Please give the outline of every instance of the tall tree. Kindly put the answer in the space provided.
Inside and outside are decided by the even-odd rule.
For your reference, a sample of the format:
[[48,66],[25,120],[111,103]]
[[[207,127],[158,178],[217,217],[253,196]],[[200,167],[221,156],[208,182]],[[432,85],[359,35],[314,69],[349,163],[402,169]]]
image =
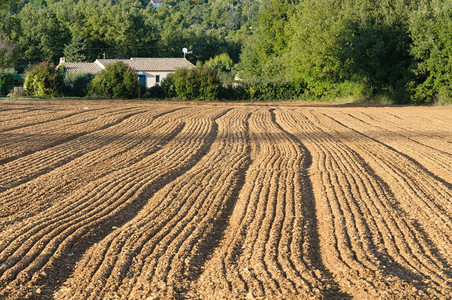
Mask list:
[[16,52],[15,49],[16,49],[16,45],[8,40],[0,31],[0,70],[11,65],[14,60]]
[[87,60],[87,54],[86,56],[87,46],[86,42],[82,37],[78,36],[74,36],[69,44],[66,45],[64,49],[64,55],[67,61],[72,62],[86,62]]
[[31,3],[28,3],[17,16],[20,22],[20,30],[17,34],[17,43],[24,59],[30,62],[36,62],[46,60],[57,61],[63,52],[64,45],[68,43],[70,39],[70,34],[66,27],[57,19],[56,15],[51,9],[44,7],[37,7]]
[[241,56],[241,62],[239,68],[241,71],[241,77],[250,80],[277,81],[285,81],[285,69],[282,60],[282,56],[287,50],[287,44],[292,33],[288,26],[288,22],[294,12],[297,5],[298,1],[294,0],[284,0],[280,1],[272,0],[265,0],[262,4],[259,14],[258,24],[252,37],[248,39],[244,46]]
[[414,71],[416,79],[411,86],[414,90],[413,101],[416,103],[431,103],[435,101],[447,102],[452,103],[452,2],[445,0],[424,0],[419,4],[419,8],[410,15],[410,33],[413,40],[410,51],[415,60]]
[[399,0],[381,0],[377,1],[361,0],[342,0],[338,1],[328,0],[305,0],[299,9],[297,15],[290,21],[294,34],[289,44],[289,50],[286,56],[286,62],[289,78],[293,80],[301,80],[306,82],[309,91],[315,96],[327,96],[370,95],[378,93],[388,93],[397,96],[397,101],[404,101],[408,96],[406,89],[410,76],[411,59],[409,52],[410,38],[408,34],[408,25],[407,20],[412,7],[411,1]]
[[412,58],[409,52],[411,41],[408,29],[408,20],[412,7],[409,0],[381,0],[376,3],[372,2],[367,3],[366,9],[359,18],[350,13],[345,16],[345,33],[338,42],[339,46],[338,56],[341,62],[341,68],[346,72],[355,76],[348,76],[349,79],[358,80],[364,83],[368,93],[389,93],[395,97],[398,102],[403,102],[408,100],[407,84],[411,78],[411,70]]

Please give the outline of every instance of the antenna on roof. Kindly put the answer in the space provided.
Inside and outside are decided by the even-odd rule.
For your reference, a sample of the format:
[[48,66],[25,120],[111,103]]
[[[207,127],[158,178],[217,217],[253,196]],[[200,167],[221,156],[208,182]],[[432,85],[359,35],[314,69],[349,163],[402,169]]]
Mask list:
[[186,55],[187,54],[192,54],[192,51],[188,51],[188,49],[184,47],[182,50],[182,51],[184,55],[184,59]]

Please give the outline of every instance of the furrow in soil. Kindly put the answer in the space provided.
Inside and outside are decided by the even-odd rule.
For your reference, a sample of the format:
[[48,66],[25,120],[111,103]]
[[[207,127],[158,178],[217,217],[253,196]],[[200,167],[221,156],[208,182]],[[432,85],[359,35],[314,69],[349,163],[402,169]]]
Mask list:
[[67,262],[74,259],[71,251],[80,254],[88,247],[90,242],[99,240],[111,232],[113,227],[120,226],[137,214],[150,195],[194,165],[204,150],[210,146],[213,127],[213,118],[225,113],[225,109],[214,108],[205,110],[203,116],[187,118],[185,128],[162,148],[134,165],[117,171],[99,180],[94,181],[76,192],[70,195],[56,207],[44,211],[28,219],[13,225],[1,232],[0,247],[0,295],[16,297],[28,296],[36,290],[36,285],[55,284],[70,273],[71,264]]

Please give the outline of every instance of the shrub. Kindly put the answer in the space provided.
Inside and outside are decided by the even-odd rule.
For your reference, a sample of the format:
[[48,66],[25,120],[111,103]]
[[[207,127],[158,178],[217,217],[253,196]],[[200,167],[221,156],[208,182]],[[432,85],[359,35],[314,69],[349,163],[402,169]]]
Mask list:
[[83,97],[87,95],[89,91],[89,86],[93,79],[95,75],[88,73],[66,73],[64,76],[64,88],[63,92],[65,96]]
[[60,72],[53,63],[44,62],[34,66],[27,71],[24,84],[28,96],[47,97],[54,97],[61,96],[61,93],[63,85],[63,77]]
[[206,67],[201,67],[190,69],[183,68],[179,69],[171,75],[171,86],[167,87],[169,91],[174,91],[176,96],[183,100],[213,100],[218,99],[219,93],[220,95],[221,83],[217,71]]
[[12,91],[9,93],[9,97],[12,98],[22,98],[26,96],[26,92],[24,88],[22,87],[14,87]]
[[248,99],[255,100],[289,100],[299,98],[304,93],[305,87],[304,83],[300,82],[266,82],[256,81],[254,82],[248,82],[242,83],[236,86],[223,89],[222,98],[230,100],[244,100]]
[[133,69],[121,62],[117,62],[106,66],[105,70],[95,76],[91,83],[89,90],[89,95],[96,97],[119,98],[132,98],[137,97],[140,89],[141,89],[138,77]]
[[299,98],[303,95],[306,89],[306,85],[302,82],[262,82],[258,81],[254,82],[243,82],[239,84],[226,86],[222,86],[217,72],[205,67],[194,69],[180,69],[166,78],[162,85],[151,88],[148,92],[147,96],[160,99],[171,98],[178,98],[182,100],[220,100],[218,99],[231,100],[289,100]]
[[0,95],[6,95],[13,89],[14,85],[14,74],[12,73],[0,73]]
[[159,85],[154,86],[148,90],[145,96],[148,97],[153,98],[164,99],[177,97],[177,95],[174,89],[174,82],[173,77],[174,76],[170,75]]

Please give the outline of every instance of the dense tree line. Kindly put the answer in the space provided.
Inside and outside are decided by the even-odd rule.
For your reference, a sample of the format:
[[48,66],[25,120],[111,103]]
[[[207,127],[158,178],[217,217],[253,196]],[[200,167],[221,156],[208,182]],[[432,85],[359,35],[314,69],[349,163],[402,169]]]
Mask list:
[[[164,5],[156,9],[149,5],[149,1],[127,0],[122,1],[102,0],[12,0],[2,9],[0,24],[0,62],[28,65],[47,60],[56,63],[61,56],[65,55],[68,61],[92,61],[97,58],[127,58],[135,56],[170,57],[180,57],[182,47],[186,47],[193,51],[192,55],[186,57],[194,62],[206,60],[226,51],[237,63],[239,57],[242,40],[251,33],[252,22],[260,2],[251,0],[235,1],[165,1]],[[18,55],[12,61],[12,48]]]
[[[217,71],[224,92],[217,93],[218,97],[255,97],[262,99],[291,97],[322,98],[350,97],[370,98],[380,94],[391,98],[398,103],[452,102],[452,2],[448,0],[246,0],[239,1],[223,0],[194,0],[165,1],[164,5],[155,9],[145,0],[10,0],[2,2],[0,26],[0,68],[11,65],[30,65],[42,61],[56,61],[63,55],[70,61],[91,61],[104,56],[108,58],[127,58],[133,56],[182,56],[181,47],[187,47],[194,52],[186,58]],[[238,88],[232,88],[234,78],[242,80]],[[185,76],[194,75],[190,71]]]
[[258,27],[243,49],[240,62],[241,76],[250,81],[273,82],[297,82],[305,86],[306,94],[317,97],[334,97],[359,96],[370,97],[377,94],[385,94],[399,103],[431,103],[435,101],[452,101],[452,2],[447,0],[301,0],[269,0],[262,5],[259,17]]

